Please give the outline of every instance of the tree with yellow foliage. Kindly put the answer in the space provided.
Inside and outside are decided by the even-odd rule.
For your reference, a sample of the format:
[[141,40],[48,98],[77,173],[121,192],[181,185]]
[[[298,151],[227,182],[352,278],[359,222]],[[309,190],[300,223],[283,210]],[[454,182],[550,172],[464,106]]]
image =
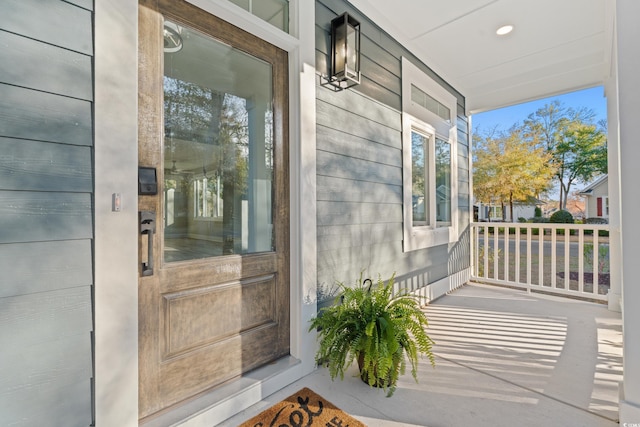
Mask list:
[[555,172],[552,155],[533,141],[523,139],[522,130],[514,127],[507,133],[495,137],[491,135],[482,136],[474,134],[474,154],[473,189],[476,200],[486,204],[499,203],[503,208],[504,217],[504,205],[509,205],[512,221],[513,219],[513,202],[525,201],[532,197],[538,197],[550,188]]

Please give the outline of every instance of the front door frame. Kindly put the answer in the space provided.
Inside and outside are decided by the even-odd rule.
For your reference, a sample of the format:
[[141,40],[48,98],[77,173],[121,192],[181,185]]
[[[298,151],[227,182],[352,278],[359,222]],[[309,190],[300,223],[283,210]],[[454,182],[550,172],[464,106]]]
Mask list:
[[[139,281],[139,328],[140,420],[152,419],[158,412],[182,405],[195,396],[238,378],[289,354],[290,334],[289,192],[288,107],[288,57],[284,51],[188,3],[174,0],[141,0],[139,14],[139,165],[156,168],[158,185],[155,194],[139,196],[139,211],[152,211],[155,218],[155,238],[141,236],[139,260],[154,257],[152,275],[141,274]],[[266,251],[251,251],[249,241],[249,252],[166,261],[165,244],[171,246],[165,231],[164,212],[165,171],[171,167],[166,153],[168,141],[163,136],[169,117],[164,117],[163,76],[167,76],[163,59],[170,59],[162,50],[162,24],[168,20],[185,26],[191,49],[200,37],[212,46],[230,46],[237,55],[246,55],[269,71],[270,80],[255,89],[256,103],[271,103],[273,111],[273,150],[272,154],[273,242],[268,238]],[[266,125],[266,121],[250,129],[247,144],[257,144],[248,149],[249,174],[246,179],[251,193],[252,175],[262,159],[266,175],[267,161],[258,142],[252,140],[251,132]],[[269,88],[271,99],[260,100],[260,89]],[[232,214],[226,207],[234,205],[225,197],[225,223]],[[253,96],[240,93],[240,87],[222,89],[239,96]],[[250,212],[253,198],[250,194],[248,204]],[[215,82],[208,82],[215,91]]]
[[[94,281],[95,327],[94,339],[95,377],[93,385],[95,426],[117,425],[125,427],[138,425],[138,340],[137,177],[137,33],[138,0],[112,0],[108,2],[96,2],[94,10],[95,64],[95,203]],[[192,426],[202,422],[214,425],[314,370],[315,334],[307,332],[309,319],[316,314],[316,192],[315,95],[317,76],[315,68],[315,3],[297,0],[290,1],[291,35],[286,34],[225,0],[186,0],[191,3],[289,52],[290,157],[291,253],[291,359],[276,366],[268,380],[258,380],[237,393],[235,398],[224,402],[211,395],[209,408],[197,413],[172,414],[175,420],[189,419]],[[115,209],[113,203],[114,195],[119,195],[120,210]]]

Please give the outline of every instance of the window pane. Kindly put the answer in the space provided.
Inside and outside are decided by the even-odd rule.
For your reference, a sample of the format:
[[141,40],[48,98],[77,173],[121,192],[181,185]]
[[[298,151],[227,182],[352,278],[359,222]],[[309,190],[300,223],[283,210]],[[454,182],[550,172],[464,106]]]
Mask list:
[[412,165],[412,200],[413,226],[421,226],[428,225],[428,221],[429,203],[428,198],[426,176],[426,170],[425,165],[429,163],[427,156],[429,139],[423,135],[412,131],[411,139],[412,145],[411,155]]
[[446,141],[436,138],[435,153],[435,161],[436,181],[435,185],[436,203],[436,221],[437,227],[451,226],[451,145]]
[[229,0],[233,3],[239,6],[267,22],[284,31],[289,32],[289,0]]
[[177,51],[165,51],[164,86],[164,244],[164,260],[168,262],[233,254],[253,253],[273,250],[272,192],[273,168],[272,72],[271,65],[186,27],[176,26],[183,42],[182,48]]
[[414,85],[411,85],[411,100],[417,104],[437,115],[444,120],[448,122],[451,120],[451,110],[431,96]]

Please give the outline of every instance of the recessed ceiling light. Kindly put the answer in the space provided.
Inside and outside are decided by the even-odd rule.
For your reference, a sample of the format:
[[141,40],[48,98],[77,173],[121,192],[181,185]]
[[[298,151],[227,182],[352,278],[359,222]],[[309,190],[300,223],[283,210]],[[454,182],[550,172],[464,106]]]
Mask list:
[[513,31],[514,28],[513,25],[506,25],[501,27],[496,30],[496,34],[500,36],[506,35]]

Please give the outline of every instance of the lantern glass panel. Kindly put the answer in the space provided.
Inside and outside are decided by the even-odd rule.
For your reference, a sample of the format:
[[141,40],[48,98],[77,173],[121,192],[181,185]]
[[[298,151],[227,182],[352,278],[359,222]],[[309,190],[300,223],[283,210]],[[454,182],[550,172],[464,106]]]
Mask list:
[[346,53],[347,45],[346,28],[346,24],[343,20],[343,22],[337,25],[334,31],[335,38],[334,45],[334,60],[333,64],[334,70],[333,74],[336,76],[343,76],[345,71],[346,63],[345,61],[347,52]]
[[351,25],[346,25],[347,39],[347,50],[346,55],[347,63],[345,69],[347,75],[351,77],[355,77],[359,68],[358,57],[358,49],[359,51],[357,32],[356,28]]

